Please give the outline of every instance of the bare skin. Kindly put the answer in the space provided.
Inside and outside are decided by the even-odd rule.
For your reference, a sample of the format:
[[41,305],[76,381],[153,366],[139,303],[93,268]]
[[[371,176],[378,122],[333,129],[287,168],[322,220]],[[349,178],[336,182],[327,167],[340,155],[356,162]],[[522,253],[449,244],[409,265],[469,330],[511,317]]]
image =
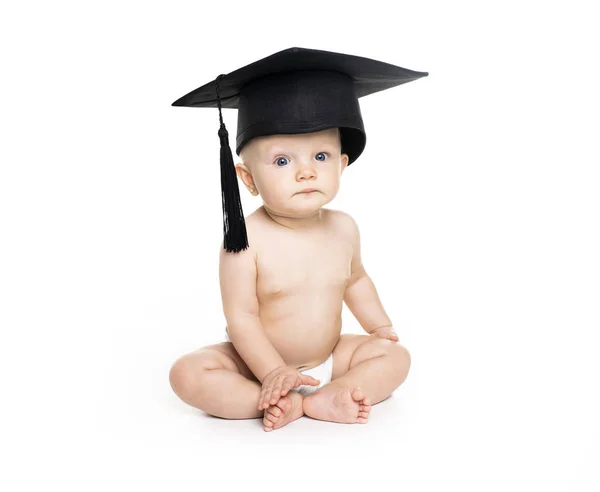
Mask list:
[[[300,231],[283,226],[273,221],[263,206],[246,218],[250,238],[254,238],[254,247],[258,248],[258,265],[257,294],[261,308],[260,315],[263,327],[270,341],[286,363],[300,371],[315,367],[327,359],[338,342],[342,329],[341,314],[345,285],[350,277],[351,245],[344,239],[338,210],[320,209],[318,222]],[[303,415],[303,396],[296,392],[281,391],[280,400],[273,399],[264,415],[265,430],[277,429]],[[331,399],[332,411],[338,415],[338,421],[347,420],[354,414],[354,422],[360,422],[367,417],[370,409],[369,402],[340,396]],[[338,388],[338,393],[349,393],[348,389]],[[331,234],[338,229],[339,234]]]
[[[407,350],[400,346],[371,280],[361,264],[358,231],[351,217],[343,212],[323,207],[338,194],[341,175],[348,163],[348,156],[341,153],[337,128],[308,134],[256,137],[241,150],[243,162],[236,165],[236,171],[241,181],[254,196],[260,195],[264,204],[245,218],[248,237],[256,267],[256,280],[249,285],[257,306],[256,312],[266,337],[285,365],[302,372],[320,365],[333,353],[332,381],[306,397],[292,389],[291,384],[283,385],[274,377],[257,379],[230,341],[210,346],[182,357],[171,369],[170,381],[175,393],[188,404],[224,418],[262,418],[265,431],[278,429],[304,415],[321,420],[348,423],[367,423],[371,406],[387,398],[406,376],[410,362]],[[341,335],[342,325],[341,314],[344,301],[369,335]],[[239,271],[229,269],[222,279],[225,285],[240,287]],[[307,188],[314,188],[316,192],[300,193]]]
[[[263,327],[270,341],[287,364],[301,370],[315,367],[327,359],[337,343],[341,332],[341,315],[344,291],[351,272],[352,247],[341,223],[340,212],[321,207],[334,197],[339,188],[340,177],[347,164],[347,155],[340,155],[337,129],[300,136],[274,136],[257,139],[241,153],[246,164],[238,164],[238,174],[254,196],[260,192],[265,203],[246,219],[249,236],[258,252],[258,265],[257,293]],[[276,429],[304,415],[302,404],[303,396],[294,391],[282,390],[280,399],[273,398],[265,412],[264,420],[265,430]],[[371,405],[361,399],[355,401],[345,389],[338,397],[332,398],[330,411],[346,420],[353,414],[355,421],[366,420]],[[298,194],[304,188],[315,188],[317,192]],[[323,161],[324,155],[316,156],[320,151],[330,154]]]
[[[311,404],[310,411],[312,417],[321,420],[343,423],[367,423],[371,407],[369,399],[365,396],[360,388],[339,388],[330,383],[319,390],[320,399]],[[288,396],[284,396],[274,405],[270,405],[266,411],[263,420],[265,431],[269,431],[280,428],[304,415],[303,396],[295,392],[290,392]]]
[[272,344],[287,364],[303,370],[315,367],[327,359],[334,347],[341,332],[341,315],[344,287],[350,275],[350,258],[351,252],[342,240],[332,237],[331,232],[335,227],[335,210],[321,210],[322,226],[317,230],[300,232],[271,223],[264,208],[260,208],[246,220],[258,252],[258,262],[257,295],[260,306],[260,316],[264,330]]
[[[241,152],[245,162],[236,166],[239,176],[253,194],[261,193],[264,204],[246,218],[249,240],[256,251],[258,276],[256,287],[262,325],[269,339],[286,363],[300,370],[312,368],[324,361],[334,348],[341,333],[341,314],[344,290],[351,273],[352,245],[341,223],[343,212],[322,208],[337,195],[341,174],[347,163],[347,155],[340,156],[337,129],[303,135],[289,135],[262,137],[252,140]],[[337,153],[329,158],[334,162],[318,162],[314,157],[321,149]],[[320,191],[310,193],[297,193],[306,188],[314,188]],[[286,161],[279,161],[283,166],[273,165],[283,157]],[[288,149],[288,152],[276,152],[277,148]]]

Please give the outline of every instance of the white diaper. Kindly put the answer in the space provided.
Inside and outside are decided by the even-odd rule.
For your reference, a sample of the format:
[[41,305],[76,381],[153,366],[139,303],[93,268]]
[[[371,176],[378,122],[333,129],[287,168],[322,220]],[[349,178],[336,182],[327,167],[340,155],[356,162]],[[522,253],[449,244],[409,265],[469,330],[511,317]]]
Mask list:
[[313,368],[301,371],[302,374],[311,376],[319,381],[319,386],[305,385],[290,389],[291,391],[295,391],[306,397],[320,388],[331,382],[333,370],[333,353],[331,353],[327,360]]

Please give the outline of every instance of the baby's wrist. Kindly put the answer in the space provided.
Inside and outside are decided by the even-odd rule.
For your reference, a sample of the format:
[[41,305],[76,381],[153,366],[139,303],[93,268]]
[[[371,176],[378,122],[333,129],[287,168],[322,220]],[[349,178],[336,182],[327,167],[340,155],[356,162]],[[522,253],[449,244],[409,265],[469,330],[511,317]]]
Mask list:
[[390,324],[386,325],[380,326],[376,328],[369,332],[369,334],[372,334],[378,331],[379,330],[386,328],[391,328],[394,326]]
[[266,377],[278,370],[284,367],[286,367],[288,366],[284,364],[276,367],[266,374],[264,379],[266,379]]

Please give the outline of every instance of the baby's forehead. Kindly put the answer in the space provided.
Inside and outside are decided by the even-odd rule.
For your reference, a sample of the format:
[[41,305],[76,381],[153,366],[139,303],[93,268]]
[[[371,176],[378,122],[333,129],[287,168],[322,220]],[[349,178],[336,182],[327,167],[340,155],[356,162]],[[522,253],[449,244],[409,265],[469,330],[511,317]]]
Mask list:
[[326,144],[338,144],[340,139],[338,127],[321,131],[302,134],[283,134],[255,137],[250,143],[257,152],[265,152],[275,147],[284,147],[290,145]]

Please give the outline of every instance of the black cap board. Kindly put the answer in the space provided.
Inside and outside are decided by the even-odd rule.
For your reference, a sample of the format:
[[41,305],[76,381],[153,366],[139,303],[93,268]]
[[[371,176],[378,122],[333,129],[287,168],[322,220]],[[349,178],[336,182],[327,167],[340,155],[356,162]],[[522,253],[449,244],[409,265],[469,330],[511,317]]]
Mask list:
[[224,227],[224,247],[229,252],[240,252],[248,247],[245,223],[239,195],[238,183],[226,129],[222,119],[221,108],[238,109],[236,155],[254,137],[269,135],[309,133],[339,127],[341,139],[342,152],[349,155],[348,165],[352,164],[364,150],[366,137],[358,98],[406,83],[428,75],[428,72],[417,72],[387,63],[363,57],[332,52],[294,47],[281,51],[227,74],[220,75],[214,80],[194,90],[171,104],[177,106],[219,108],[220,128],[218,133],[221,143],[221,177]]

